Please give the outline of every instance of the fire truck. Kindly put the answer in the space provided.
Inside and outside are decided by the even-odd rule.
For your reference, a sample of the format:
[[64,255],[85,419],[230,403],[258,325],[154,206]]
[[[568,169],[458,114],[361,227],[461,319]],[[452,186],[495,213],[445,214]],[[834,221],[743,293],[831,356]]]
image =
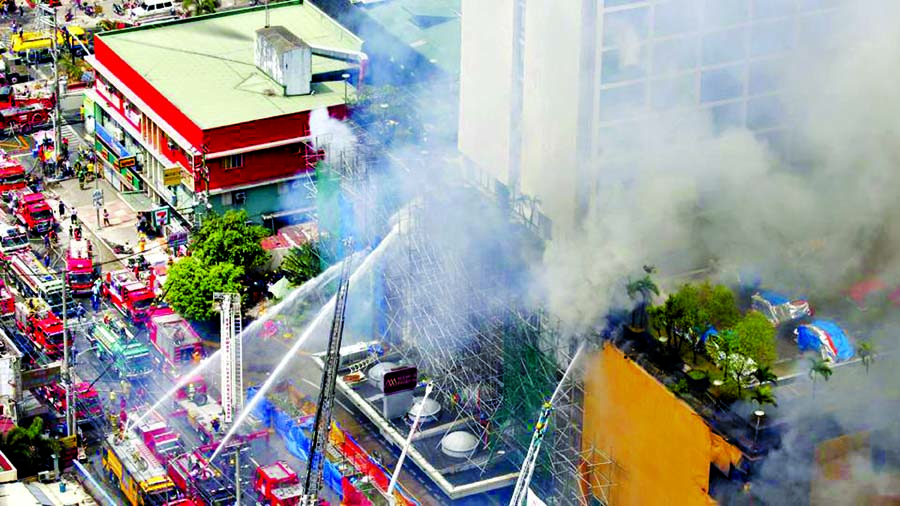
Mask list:
[[17,160],[9,156],[5,150],[0,149],[0,195],[6,196],[10,191],[24,189],[26,185],[25,180],[26,171],[23,165]]
[[15,299],[12,293],[6,285],[2,278],[0,278],[0,319],[8,320],[15,316]]
[[0,216],[0,251],[6,254],[29,247],[28,239],[26,233],[22,227],[8,222],[5,217]]
[[10,280],[21,295],[27,298],[39,298],[46,302],[51,310],[61,315],[63,291],[64,286],[62,281],[39,260],[31,250],[27,249],[13,252],[9,256],[9,267],[8,271],[11,275]]
[[137,280],[131,270],[117,270],[119,271],[108,272],[104,289],[104,294],[118,310],[122,314],[132,323],[137,324],[146,322],[155,298],[153,292],[142,282]]
[[111,319],[107,314],[102,321],[92,323],[87,337],[92,343],[97,345],[98,358],[102,361],[112,360],[112,368],[120,379],[137,380],[145,377],[151,373],[152,367],[149,348],[136,338],[123,322]]
[[181,398],[176,399],[176,404],[181,408],[178,412],[173,412],[173,416],[179,415],[186,416],[189,423],[198,433],[201,441],[205,444],[212,443],[220,439],[224,426],[222,422],[224,413],[220,404],[207,395],[197,396],[187,395]]
[[141,436],[144,443],[153,453],[157,459],[163,466],[167,466],[169,461],[184,452],[183,448],[180,441],[180,435],[176,432],[170,429],[165,419],[157,411],[150,411],[136,429]]
[[175,485],[189,496],[208,506],[229,506],[235,503],[234,487],[224,477],[220,469],[208,461],[200,450],[195,450],[175,457],[167,465],[169,476]]
[[87,294],[91,293],[94,279],[94,270],[92,244],[86,239],[82,238],[74,239],[70,239],[66,257],[66,280],[69,288],[73,294]]
[[192,364],[195,355],[202,358],[203,354],[202,339],[186,320],[169,308],[162,308],[156,310],[151,314],[147,323],[151,343],[163,358],[165,364],[163,370],[176,378],[188,367]]
[[[76,412],[75,417],[77,426],[88,425],[101,422],[104,415],[101,401],[96,389],[87,382],[80,381],[72,372],[76,399]],[[58,419],[65,420],[66,402],[65,387],[58,382],[33,390],[33,394],[49,406],[57,415]],[[61,430],[65,430],[65,422],[63,422]]]
[[53,313],[45,302],[38,298],[31,298],[15,303],[15,317],[18,330],[22,333],[34,349],[43,353],[52,360],[60,359],[63,354],[63,325],[61,320]]
[[165,469],[134,430],[107,435],[102,447],[102,464],[109,480],[117,485],[131,506],[145,506],[162,504],[177,497],[174,484],[168,477]]
[[279,461],[269,465],[258,467],[253,489],[257,492],[258,502],[271,506],[297,506],[304,493],[299,483],[299,479],[295,471],[285,461]]
[[47,233],[51,228],[55,228],[56,224],[56,220],[49,205],[46,201],[45,196],[39,192],[34,192],[27,188],[16,192],[16,206],[14,212],[18,223],[25,227],[28,234],[37,235]]
[[55,96],[49,93],[37,93],[36,96],[24,98],[16,96],[14,89],[9,86],[2,86],[0,90],[0,129],[11,129],[18,133],[28,133],[47,125],[55,102]]

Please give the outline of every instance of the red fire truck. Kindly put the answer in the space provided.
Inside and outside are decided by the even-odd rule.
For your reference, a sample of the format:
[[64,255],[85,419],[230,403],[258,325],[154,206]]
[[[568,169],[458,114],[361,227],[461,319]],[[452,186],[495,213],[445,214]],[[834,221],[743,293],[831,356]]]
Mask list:
[[180,440],[180,435],[169,427],[164,417],[155,411],[151,411],[142,422],[138,425],[137,430],[141,436],[146,446],[151,450],[162,465],[166,466],[170,460],[184,452]]
[[176,378],[188,367],[193,363],[195,357],[202,358],[203,354],[202,339],[186,320],[169,308],[162,308],[154,311],[150,316],[147,324],[150,335],[150,340],[165,362],[164,371]]
[[54,272],[45,267],[43,263],[38,259],[30,249],[25,249],[9,253],[8,271],[10,275],[9,280],[23,297],[28,298],[32,297],[39,298],[48,304],[50,310],[61,313],[64,284]]
[[137,280],[131,270],[119,270],[107,273],[106,282],[103,288],[104,294],[117,309],[121,313],[132,323],[139,324],[147,321],[155,296],[143,282]]
[[13,317],[15,313],[15,300],[13,294],[6,286],[5,281],[0,277],[0,318],[5,320]]
[[14,190],[25,189],[25,177],[26,171],[23,165],[17,160],[9,156],[5,150],[0,149],[0,195],[6,196],[10,191]]
[[5,129],[10,128],[19,133],[27,133],[46,125],[50,118],[51,113],[55,103],[55,95],[35,89],[29,93],[35,95],[24,98],[17,95],[13,87],[3,85],[0,89],[0,128]]
[[52,228],[56,227],[56,220],[49,205],[46,201],[45,197],[42,193],[34,192],[27,188],[17,191],[16,198],[15,216],[19,223],[25,227],[27,232],[32,235],[38,235],[46,233]]
[[[77,377],[73,377],[76,399],[76,406],[75,413],[77,425],[82,425],[98,423],[103,419],[103,408],[98,392],[87,382],[80,381]],[[67,407],[66,402],[65,387],[59,383],[54,383],[32,391],[36,396],[47,404],[63,419]]]
[[73,238],[70,240],[66,258],[66,278],[67,284],[72,293],[76,294],[90,294],[93,285],[94,275],[93,254],[92,245],[87,239],[81,238],[77,239]]
[[257,492],[258,502],[271,506],[297,506],[302,498],[303,490],[299,483],[299,479],[295,471],[285,461],[279,461],[269,465],[258,467],[253,489]]
[[37,350],[41,351],[53,360],[61,358],[63,351],[63,325],[61,320],[53,313],[45,302],[38,298],[30,298],[15,303],[15,316],[17,327]]

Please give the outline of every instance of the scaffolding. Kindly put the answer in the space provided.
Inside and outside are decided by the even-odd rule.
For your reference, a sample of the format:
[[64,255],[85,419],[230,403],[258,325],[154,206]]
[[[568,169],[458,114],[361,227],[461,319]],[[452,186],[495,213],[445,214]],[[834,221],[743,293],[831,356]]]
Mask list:
[[[465,430],[477,436],[480,448],[460,463],[432,462],[439,473],[474,480],[507,478],[511,488],[529,446],[542,406],[559,386],[547,434],[535,466],[532,488],[549,505],[609,504],[609,488],[614,486],[614,460],[596,449],[582,447],[583,373],[573,374],[560,386],[565,370],[574,357],[579,341],[562,332],[559,321],[522,298],[521,276],[526,264],[517,252],[521,248],[533,248],[541,242],[535,229],[522,221],[508,203],[463,180],[452,167],[454,161],[421,150],[377,161],[368,152],[369,142],[357,131],[360,142],[356,153],[343,153],[316,168],[317,200],[325,261],[344,256],[339,240],[351,234],[362,245],[372,245],[399,221],[401,234],[380,266],[374,290],[373,337],[387,345],[395,361],[417,365],[420,377],[434,384],[433,397],[452,414],[453,421],[424,431],[414,439],[419,455],[440,454],[426,437],[438,430],[441,437],[452,431]],[[486,224],[459,222],[456,215],[485,216],[485,223],[500,223],[504,230],[485,229]],[[425,179],[409,185],[400,180],[406,175],[429,174]],[[327,148],[328,139],[316,139],[317,148]],[[466,208],[466,213],[452,213],[455,208]]]

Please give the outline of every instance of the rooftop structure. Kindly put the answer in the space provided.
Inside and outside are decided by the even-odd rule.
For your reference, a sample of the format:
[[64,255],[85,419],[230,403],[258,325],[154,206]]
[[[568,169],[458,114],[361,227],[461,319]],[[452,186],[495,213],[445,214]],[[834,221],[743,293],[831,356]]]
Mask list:
[[[312,111],[325,110],[331,117],[344,118],[357,81],[363,79],[367,62],[360,39],[308,2],[289,1],[270,6],[269,15],[275,26],[268,26],[263,6],[102,33],[96,37],[94,55],[86,59],[97,71],[96,86],[86,93],[87,129],[95,135],[94,144],[106,178],[116,190],[149,197],[145,200],[127,199],[136,211],[147,212],[168,208],[161,223],[151,221],[157,232],[166,236],[172,216],[196,224],[198,211],[209,206],[220,213],[233,208],[245,208],[253,218],[262,221],[301,216],[312,209],[308,192],[297,191],[322,156],[312,145],[310,118]],[[270,47],[266,42],[278,32],[280,41],[300,41],[301,51],[256,51],[260,48],[287,47],[280,43]]]
[[[312,76],[331,74],[331,78],[314,84],[310,95],[283,96],[277,83],[255,64],[254,42],[257,30],[265,27],[265,11],[261,8],[235,10],[176,22],[138,27],[98,34],[98,39],[199,129],[203,130],[306,111],[344,103],[344,86],[339,74],[358,65],[344,60],[317,55],[312,56]],[[362,41],[308,2],[288,2],[269,6],[271,20],[310,45],[341,49],[347,51],[362,51]]]

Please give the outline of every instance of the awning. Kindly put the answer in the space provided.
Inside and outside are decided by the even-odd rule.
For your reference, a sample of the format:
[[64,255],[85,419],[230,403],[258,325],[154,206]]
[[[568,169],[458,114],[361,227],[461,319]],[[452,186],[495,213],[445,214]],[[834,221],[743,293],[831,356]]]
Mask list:
[[155,210],[161,206],[157,205],[142,192],[122,192],[120,195],[121,198],[135,213],[148,212]]
[[124,158],[132,156],[123,145],[113,138],[111,134],[96,121],[94,126],[97,139],[107,147],[118,158]]
[[280,211],[268,214],[264,214],[260,217],[264,220],[268,220],[273,219],[300,214],[309,213],[314,213],[316,209],[315,207],[309,207],[300,209],[286,210]]

